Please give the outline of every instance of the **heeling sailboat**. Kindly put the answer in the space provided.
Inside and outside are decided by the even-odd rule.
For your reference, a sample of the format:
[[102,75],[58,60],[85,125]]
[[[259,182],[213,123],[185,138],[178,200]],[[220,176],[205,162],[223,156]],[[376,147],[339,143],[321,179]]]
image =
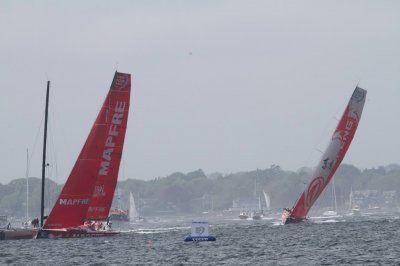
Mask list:
[[357,86],[354,91],[339,123],[323,156],[314,171],[311,180],[304,191],[300,196],[292,209],[286,208],[282,214],[282,224],[293,223],[297,223],[305,220],[308,213],[313,205],[332,178],[344,157],[349,147],[354,136],[361,117],[366,97],[367,91]]
[[118,231],[113,231],[108,224],[99,222],[107,220],[117,181],[127,124],[130,102],[131,80],[130,74],[116,72],[107,96],[94,124],[76,162],[52,210],[38,236],[39,237],[86,237],[109,236],[118,234]]

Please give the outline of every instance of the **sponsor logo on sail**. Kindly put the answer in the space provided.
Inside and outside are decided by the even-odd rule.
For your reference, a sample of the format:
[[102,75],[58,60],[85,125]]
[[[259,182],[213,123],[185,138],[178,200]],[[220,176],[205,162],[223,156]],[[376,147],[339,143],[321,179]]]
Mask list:
[[122,74],[118,74],[115,81],[114,86],[114,88],[118,90],[122,90],[125,89],[125,88],[128,83],[128,75]]
[[361,102],[365,99],[366,93],[366,91],[357,86],[357,87],[352,96],[353,99],[357,102]]
[[96,197],[105,196],[106,193],[105,192],[104,185],[96,185],[94,190],[93,197]]
[[89,198],[81,199],[64,199],[60,198],[59,203],[61,205],[85,205],[89,204],[90,199]]
[[323,186],[324,188],[324,181],[325,181],[323,176],[319,176],[313,180],[305,191],[304,206],[307,209],[309,209],[320,194],[322,191]]
[[103,212],[107,209],[104,207],[89,207],[88,210],[90,212]]
[[112,118],[112,120],[108,131],[108,135],[106,139],[105,146],[103,153],[99,171],[98,174],[101,175],[108,175],[108,172],[110,164],[112,158],[112,154],[114,150],[115,146],[115,138],[118,136],[119,132],[119,127],[122,123],[122,121],[126,104],[125,102],[116,102],[116,104]]

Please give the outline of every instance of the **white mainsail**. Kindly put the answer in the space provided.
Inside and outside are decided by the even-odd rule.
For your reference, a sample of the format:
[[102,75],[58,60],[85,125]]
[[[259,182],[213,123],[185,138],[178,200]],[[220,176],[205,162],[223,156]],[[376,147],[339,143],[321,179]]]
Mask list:
[[267,210],[270,210],[270,198],[268,194],[264,191],[263,192],[266,204]]
[[139,218],[139,214],[136,208],[134,198],[132,193],[130,193],[130,197],[129,212],[129,216],[131,221],[133,221]]

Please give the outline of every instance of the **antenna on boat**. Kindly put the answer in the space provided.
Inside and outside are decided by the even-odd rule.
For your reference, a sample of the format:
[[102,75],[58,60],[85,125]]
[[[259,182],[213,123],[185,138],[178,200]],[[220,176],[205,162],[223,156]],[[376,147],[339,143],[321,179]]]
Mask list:
[[41,211],[40,226],[43,227],[44,213],[44,199],[45,179],[46,157],[46,151],[47,133],[48,113],[49,92],[50,85],[50,81],[48,79],[47,83],[46,98],[45,116],[44,131],[43,150],[42,169],[42,179],[41,198]]

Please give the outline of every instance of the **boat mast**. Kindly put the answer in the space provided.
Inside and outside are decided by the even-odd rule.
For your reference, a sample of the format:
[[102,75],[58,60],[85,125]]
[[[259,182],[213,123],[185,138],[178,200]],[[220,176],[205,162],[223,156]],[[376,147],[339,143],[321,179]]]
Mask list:
[[48,112],[49,93],[50,83],[50,81],[47,81],[46,101],[45,114],[44,134],[43,146],[43,150],[42,169],[42,179],[41,198],[41,213],[40,226],[43,227],[44,213],[44,197],[45,181],[45,177],[46,157],[46,152],[47,132]]
[[29,220],[29,179],[28,181],[29,173],[29,152],[27,148],[26,161],[27,165],[26,166],[26,222],[30,221]]

